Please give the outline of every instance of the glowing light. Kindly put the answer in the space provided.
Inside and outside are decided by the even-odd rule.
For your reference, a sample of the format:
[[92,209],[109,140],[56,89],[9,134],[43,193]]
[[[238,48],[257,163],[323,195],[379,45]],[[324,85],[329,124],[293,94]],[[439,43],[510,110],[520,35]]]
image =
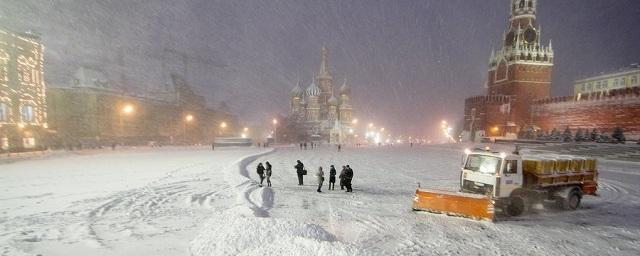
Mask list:
[[490,149],[489,145],[488,147],[487,145],[485,148],[486,151],[489,151]]
[[134,108],[133,105],[129,104],[127,104],[122,108],[122,112],[125,114],[130,114],[134,112]]
[[25,125],[24,123],[19,123],[18,126],[18,128],[22,129],[23,127],[24,129]]
[[383,126],[381,129],[380,127],[380,132],[384,132],[385,128]]
[[467,148],[464,150],[465,154],[469,155],[467,154],[471,154],[471,150]]
[[185,117],[185,121],[190,122],[194,119],[194,116],[192,115],[186,115]]
[[223,129],[227,127],[227,123],[225,122],[221,122],[220,124],[220,128],[224,128]]
[[354,133],[354,129],[350,128],[349,131],[350,134],[353,134]]
[[248,136],[244,133],[242,133],[241,136],[242,138],[246,138]]
[[358,123],[358,119],[357,118],[352,120],[352,124],[354,124],[354,125]]
[[277,119],[274,118],[272,121],[275,126],[278,122]]
[[373,128],[374,124],[373,123],[369,123],[368,127],[369,125],[369,128]]
[[500,154],[501,158],[504,158],[508,155],[504,152],[501,152]]
[[249,128],[248,127],[244,127],[243,131],[246,133],[247,131],[248,133]]
[[494,133],[499,131],[499,127],[498,126],[494,126],[492,129],[492,130]]

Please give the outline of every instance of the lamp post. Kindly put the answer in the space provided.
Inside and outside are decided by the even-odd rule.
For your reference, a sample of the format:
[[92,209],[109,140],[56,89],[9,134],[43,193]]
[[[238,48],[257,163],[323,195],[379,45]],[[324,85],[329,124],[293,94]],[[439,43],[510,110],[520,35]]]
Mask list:
[[125,104],[119,112],[119,121],[120,131],[121,145],[124,145],[124,138],[125,134],[124,127],[123,115],[130,115],[134,112],[134,108],[133,105],[129,104]]
[[223,122],[220,123],[220,135],[221,137],[224,133],[224,129],[227,127],[227,123],[223,121]]
[[278,122],[277,119],[274,118],[272,121],[274,126],[274,145],[277,144],[277,126]]
[[183,124],[183,138],[186,144],[187,140],[187,127],[188,123],[190,123],[194,120],[194,116],[190,114],[189,114],[185,116]]

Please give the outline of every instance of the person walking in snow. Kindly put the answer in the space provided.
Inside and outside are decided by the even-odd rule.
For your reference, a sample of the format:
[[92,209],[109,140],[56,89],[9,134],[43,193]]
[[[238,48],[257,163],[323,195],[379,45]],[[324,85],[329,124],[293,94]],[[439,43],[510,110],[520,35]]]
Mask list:
[[338,152],[340,152],[342,147],[341,144],[338,144],[337,147]]
[[345,186],[347,189],[346,193],[347,192],[353,192],[352,189],[352,188],[353,171],[349,165],[347,165],[345,171],[346,169],[345,176]]
[[322,186],[324,181],[324,173],[322,167],[319,167],[318,171],[316,172],[316,176],[318,183],[318,187],[317,192],[320,193],[322,192],[321,189]]
[[296,169],[297,177],[298,175],[299,186],[302,186],[303,184],[303,175],[305,175],[305,173],[304,164],[299,160],[297,160],[297,164],[293,167]]
[[271,187],[271,183],[270,178],[272,174],[272,166],[268,161],[265,163],[266,167],[265,173],[266,177],[267,185],[269,187]]
[[265,177],[264,174],[265,169],[262,163],[258,163],[260,164],[257,167],[257,174],[259,175],[260,179],[260,185],[259,185],[261,188]]
[[339,174],[340,184],[341,190],[344,190],[345,184],[346,167],[347,166],[342,166],[342,169],[340,175]]
[[332,166],[331,164],[330,169],[330,173],[329,188],[327,189],[331,190],[335,190],[336,172],[337,172],[333,164]]

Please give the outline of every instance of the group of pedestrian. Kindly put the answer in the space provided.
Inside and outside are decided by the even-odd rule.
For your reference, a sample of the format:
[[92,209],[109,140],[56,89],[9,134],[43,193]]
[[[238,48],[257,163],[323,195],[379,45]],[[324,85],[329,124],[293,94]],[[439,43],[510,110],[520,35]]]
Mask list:
[[257,174],[259,175],[260,179],[260,185],[259,185],[261,188],[266,177],[267,184],[267,187],[271,187],[271,182],[270,178],[272,174],[272,166],[267,160],[265,163],[266,167],[261,163],[258,164],[257,169]]
[[[338,177],[340,181],[340,186],[341,190],[346,190],[346,192],[353,192],[352,187],[353,171],[349,165],[344,165]],[[272,166],[267,160],[264,165],[260,162],[257,167],[256,171],[260,179],[260,187],[262,187],[265,179],[266,179],[267,187],[271,187],[271,182],[270,178],[272,174]],[[307,171],[303,163],[298,159],[294,167],[298,178],[298,185],[300,186],[304,185],[304,176],[307,175]],[[335,187],[337,171],[334,165],[330,165],[329,176],[328,190],[335,190]],[[323,168],[320,166],[315,174],[318,184],[317,192],[322,192],[322,187],[325,181]]]
[[316,148],[320,145],[319,144],[315,142],[308,142],[310,143],[304,142],[300,142],[299,145],[300,150],[307,150],[309,146],[311,149]]
[[[352,187],[353,171],[349,165],[343,166],[341,172],[338,177],[340,180],[340,185],[342,191],[346,188],[346,192],[353,192]],[[299,159],[294,167],[298,177],[298,185],[302,186],[304,181],[303,182],[303,178],[307,173],[303,163]],[[335,187],[337,171],[334,165],[330,165],[329,176],[328,190],[335,190]],[[323,168],[319,167],[317,172],[315,174],[318,184],[317,192],[322,192],[323,183],[325,181]]]

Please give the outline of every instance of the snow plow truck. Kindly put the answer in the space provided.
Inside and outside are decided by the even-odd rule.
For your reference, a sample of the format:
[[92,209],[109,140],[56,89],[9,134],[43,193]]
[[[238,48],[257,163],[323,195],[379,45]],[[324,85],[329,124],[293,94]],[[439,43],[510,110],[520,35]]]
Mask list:
[[597,160],[593,158],[551,154],[531,156],[521,156],[517,151],[511,154],[494,152],[487,150],[465,150],[459,179],[460,185],[459,191],[447,191],[418,188],[413,199],[413,210],[430,212],[491,221],[496,220],[496,211],[508,216],[518,216],[522,214],[533,204],[548,200],[555,201],[560,208],[570,210],[578,208],[584,195],[596,195],[597,185]]

